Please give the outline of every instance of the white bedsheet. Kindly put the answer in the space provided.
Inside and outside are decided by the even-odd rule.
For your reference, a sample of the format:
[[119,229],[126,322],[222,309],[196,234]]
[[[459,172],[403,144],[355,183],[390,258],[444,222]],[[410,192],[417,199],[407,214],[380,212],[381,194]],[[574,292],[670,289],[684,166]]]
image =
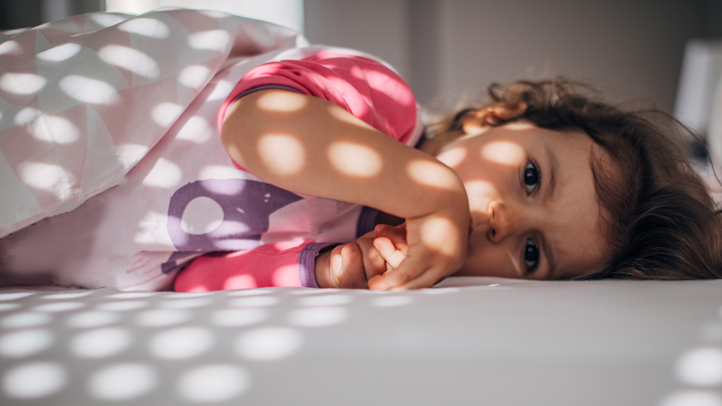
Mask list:
[[489,278],[451,278],[434,288],[408,292],[382,292],[282,288],[190,294],[163,292],[123,292],[112,290],[63,290],[59,288],[0,289],[0,405],[86,405],[99,404],[168,405],[202,404],[389,405],[643,405],[675,406],[718,405],[722,400],[722,281],[656,282],[652,281],[536,282]]

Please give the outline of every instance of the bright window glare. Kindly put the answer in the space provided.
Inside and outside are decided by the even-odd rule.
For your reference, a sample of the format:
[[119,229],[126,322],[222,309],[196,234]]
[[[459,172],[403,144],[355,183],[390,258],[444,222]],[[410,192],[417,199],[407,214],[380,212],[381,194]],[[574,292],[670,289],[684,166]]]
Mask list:
[[213,10],[218,10],[241,16],[265,21],[291,28],[300,32],[304,32],[304,7],[303,0],[266,0],[262,1],[254,0],[106,0],[106,11],[135,14],[140,14],[160,7],[171,6],[194,9]]

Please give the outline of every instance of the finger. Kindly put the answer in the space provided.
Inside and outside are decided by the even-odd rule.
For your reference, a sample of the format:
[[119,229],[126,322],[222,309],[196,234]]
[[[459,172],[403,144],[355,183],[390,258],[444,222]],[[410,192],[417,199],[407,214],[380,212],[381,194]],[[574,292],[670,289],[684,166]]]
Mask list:
[[386,271],[386,261],[380,254],[377,249],[373,245],[373,237],[369,238],[363,238],[363,237],[356,240],[356,242],[361,251],[362,260],[366,277],[367,280]]
[[391,240],[386,237],[381,237],[374,239],[373,244],[385,261],[387,263],[393,268],[398,268],[402,262],[406,259],[406,255],[395,247]]
[[381,237],[386,237],[393,243],[396,248],[404,253],[408,253],[408,245],[406,235],[406,229],[405,223],[400,226],[396,227],[381,224],[376,226],[374,230],[376,236]]
[[338,288],[367,288],[367,283],[364,271],[359,247],[354,243],[350,243],[335,247],[332,251],[330,261],[332,279]]
[[426,288],[434,285],[445,276],[444,272],[438,269],[428,268],[427,261],[415,261],[414,258],[409,258],[402,266],[397,269],[393,269],[385,274],[375,277],[368,281],[368,288],[374,290],[404,290]]

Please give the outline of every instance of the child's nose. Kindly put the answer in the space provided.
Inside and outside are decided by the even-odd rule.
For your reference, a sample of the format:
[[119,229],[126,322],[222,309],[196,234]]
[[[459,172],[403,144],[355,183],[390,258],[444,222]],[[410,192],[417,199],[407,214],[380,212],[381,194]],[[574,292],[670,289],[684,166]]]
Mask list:
[[489,205],[490,216],[489,217],[489,225],[488,238],[494,242],[498,242],[505,238],[508,235],[513,232],[516,221],[514,214],[501,202],[493,201]]

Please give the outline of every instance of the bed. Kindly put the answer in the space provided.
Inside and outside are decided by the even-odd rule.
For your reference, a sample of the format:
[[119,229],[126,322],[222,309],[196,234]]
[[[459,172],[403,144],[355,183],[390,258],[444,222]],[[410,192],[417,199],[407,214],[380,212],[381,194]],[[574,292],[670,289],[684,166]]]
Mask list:
[[381,292],[295,288],[253,289],[205,293],[123,292],[114,289],[6,288],[0,291],[0,405],[76,405],[107,404],[159,405],[206,404],[413,405],[607,405],[710,406],[722,404],[722,281],[631,281],[537,282],[490,278],[450,278],[433,288],[407,292]]

